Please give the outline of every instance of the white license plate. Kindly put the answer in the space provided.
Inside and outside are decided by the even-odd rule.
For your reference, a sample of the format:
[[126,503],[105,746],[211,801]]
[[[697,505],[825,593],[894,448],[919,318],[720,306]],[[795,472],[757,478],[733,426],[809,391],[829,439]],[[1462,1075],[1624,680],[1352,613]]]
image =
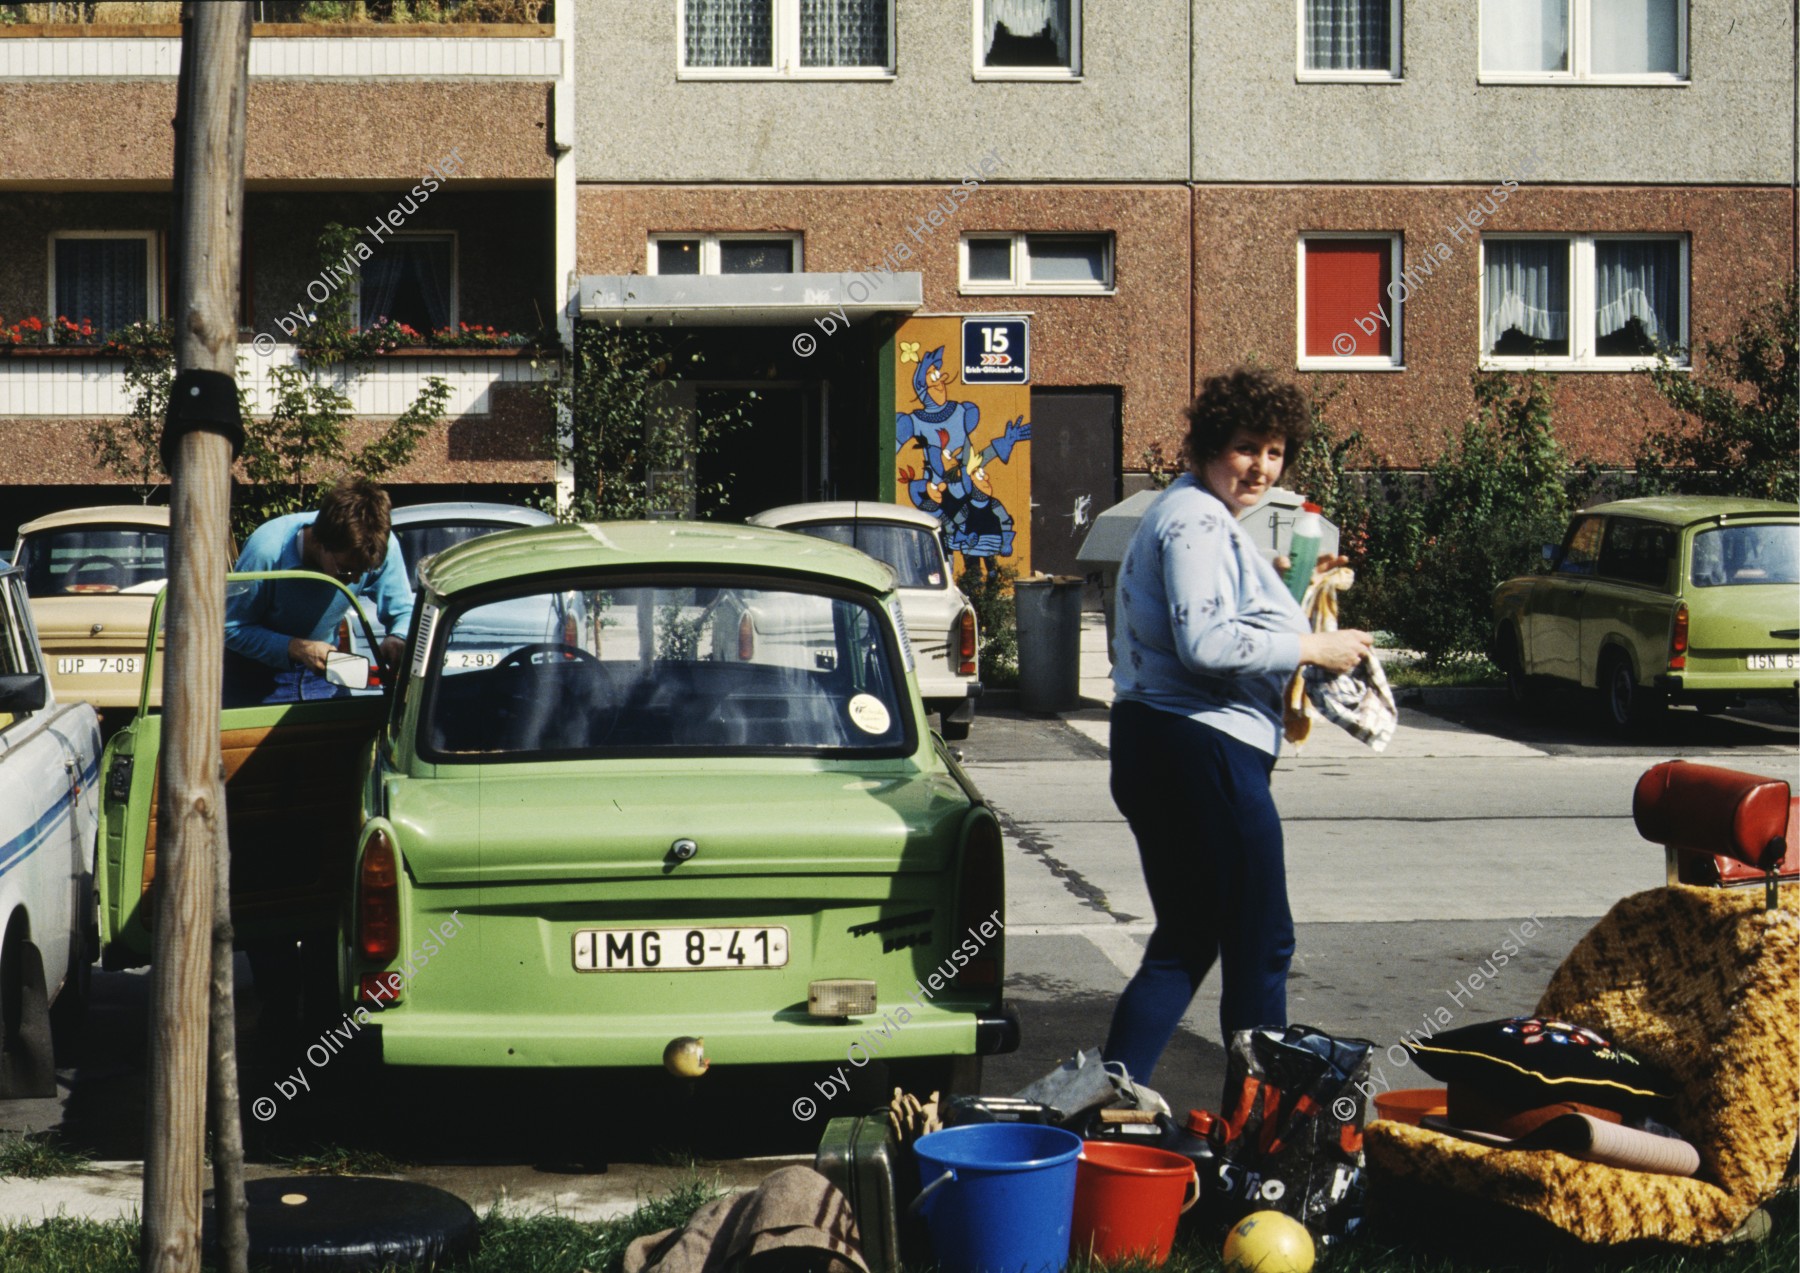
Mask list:
[[1789,653],[1779,654],[1753,654],[1746,656],[1746,666],[1748,670],[1793,670],[1800,669],[1800,654]]
[[788,930],[781,927],[759,928],[719,927],[580,930],[573,935],[573,967],[579,972],[635,971],[668,971],[782,967],[788,963]]
[[139,674],[142,658],[134,656],[79,656],[75,657],[61,657],[56,660],[56,675],[120,674],[133,675]]
[[497,666],[501,658],[500,651],[451,651],[446,653],[443,666],[452,669],[466,669],[487,668]]

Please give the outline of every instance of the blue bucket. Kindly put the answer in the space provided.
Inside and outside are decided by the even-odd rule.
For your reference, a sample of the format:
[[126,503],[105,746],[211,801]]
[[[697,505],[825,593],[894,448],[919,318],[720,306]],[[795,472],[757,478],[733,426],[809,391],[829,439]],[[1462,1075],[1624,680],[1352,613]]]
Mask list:
[[943,1273],[1059,1273],[1068,1258],[1077,1166],[1083,1143],[1076,1134],[1057,1128],[1023,1123],[997,1123],[956,1127],[923,1136],[915,1145],[922,1190],[912,1209],[925,1219],[934,1254]]

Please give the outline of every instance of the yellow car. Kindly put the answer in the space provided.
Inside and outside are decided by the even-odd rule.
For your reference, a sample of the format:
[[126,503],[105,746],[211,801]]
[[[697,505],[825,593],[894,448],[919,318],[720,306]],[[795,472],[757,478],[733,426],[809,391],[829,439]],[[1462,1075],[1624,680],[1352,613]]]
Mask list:
[[[168,576],[170,509],[157,506],[119,505],[78,508],[47,515],[21,525],[13,562],[22,572],[55,696],[60,701],[86,701],[103,711],[136,709],[152,603]],[[150,689],[152,703],[160,703],[160,675]]]

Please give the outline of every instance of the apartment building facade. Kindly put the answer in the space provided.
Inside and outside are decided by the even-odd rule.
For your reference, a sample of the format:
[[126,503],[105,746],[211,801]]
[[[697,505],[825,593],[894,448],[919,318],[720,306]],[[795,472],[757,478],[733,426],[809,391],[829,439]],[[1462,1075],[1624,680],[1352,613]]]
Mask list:
[[[556,327],[561,301],[555,258],[556,96],[566,92],[566,40],[553,26],[394,28],[257,25],[251,46],[239,366],[256,411],[271,409],[277,368],[295,365],[320,305],[347,296],[353,323],[365,329],[384,319],[426,334],[470,327],[525,333]],[[131,410],[124,359],[94,341],[102,334],[169,316],[171,181],[179,27],[110,24],[102,4],[99,22],[0,26],[0,329],[23,329],[0,343],[0,535],[52,508],[137,500],[138,492],[98,462],[92,426]],[[332,371],[364,434],[407,407],[430,376],[450,385],[449,428],[432,432],[395,482],[400,502],[475,491],[516,492],[550,480],[546,403],[534,392],[543,375],[525,350],[472,346],[406,348]],[[329,253],[319,243],[332,224],[347,236]]]

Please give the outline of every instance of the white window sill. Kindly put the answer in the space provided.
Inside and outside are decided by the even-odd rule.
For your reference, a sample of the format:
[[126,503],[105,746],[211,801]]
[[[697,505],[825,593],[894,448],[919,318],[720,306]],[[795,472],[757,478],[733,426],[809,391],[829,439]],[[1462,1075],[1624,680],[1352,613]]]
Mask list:
[[1297,360],[1296,367],[1298,371],[1338,372],[1403,372],[1407,369],[1404,363],[1398,363],[1388,359],[1366,358],[1303,357]]
[[977,82],[1016,82],[1081,83],[1084,77],[1079,72],[1070,69],[1047,68],[975,68],[971,78]]
[[1488,85],[1609,87],[1648,87],[1685,88],[1691,85],[1691,78],[1665,75],[1578,76],[1570,73],[1507,73],[1496,72],[1479,74],[1477,84]]
[[1388,72],[1374,71],[1361,72],[1351,71],[1315,71],[1301,70],[1296,72],[1296,82],[1306,84],[1340,83],[1347,84],[1400,84],[1405,82],[1403,76]]
[[891,81],[896,78],[894,70],[874,68],[804,68],[785,72],[769,68],[707,68],[678,70],[677,81],[710,82],[785,82],[808,81],[853,81],[872,82]]
[[1037,295],[1103,297],[1116,295],[1116,287],[1078,287],[1011,284],[986,284],[963,282],[959,288],[959,294],[975,296],[1008,295]]
[[[1479,361],[1480,369],[1486,371],[1538,371],[1562,373],[1594,372],[1609,373],[1639,373],[1655,369],[1662,365],[1656,358],[1628,358],[1579,360],[1571,359],[1497,358],[1484,355]],[[1692,369],[1689,363],[1670,363],[1668,369],[1684,373]]]

